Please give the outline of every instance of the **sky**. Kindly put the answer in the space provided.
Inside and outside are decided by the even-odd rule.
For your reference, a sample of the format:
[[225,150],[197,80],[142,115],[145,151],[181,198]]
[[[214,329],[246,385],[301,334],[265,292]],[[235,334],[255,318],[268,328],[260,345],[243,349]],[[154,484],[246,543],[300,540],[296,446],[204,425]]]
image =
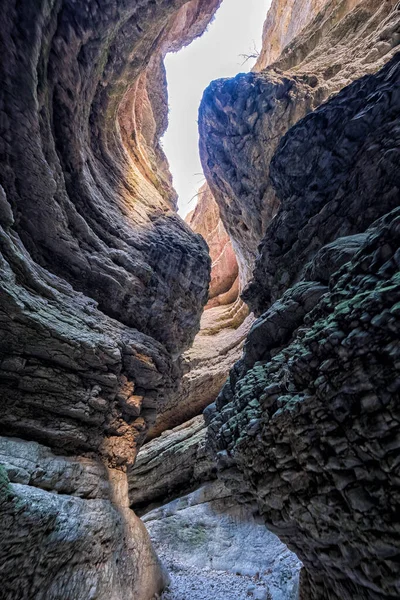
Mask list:
[[232,77],[239,73],[250,71],[255,61],[251,59],[244,64],[244,59],[241,54],[249,55],[261,49],[262,29],[271,0],[224,0],[213,21],[201,38],[196,39],[192,44],[178,52],[168,54],[165,60],[167,74],[169,97],[169,127],[161,143],[168,158],[175,188],[179,196],[179,214],[183,217],[195,207],[197,198],[193,198],[204,181],[198,148],[198,109],[204,90],[212,80],[224,77]]

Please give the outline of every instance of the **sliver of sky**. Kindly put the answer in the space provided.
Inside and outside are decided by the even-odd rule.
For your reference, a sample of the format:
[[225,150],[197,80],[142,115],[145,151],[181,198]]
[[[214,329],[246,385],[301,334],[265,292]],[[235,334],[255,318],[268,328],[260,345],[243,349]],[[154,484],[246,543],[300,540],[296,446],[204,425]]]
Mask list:
[[169,127],[163,139],[162,144],[168,158],[175,188],[179,196],[179,213],[184,218],[195,206],[198,198],[194,198],[204,181],[198,148],[198,110],[203,92],[212,80],[234,76],[241,72],[249,72],[256,59],[251,59],[244,64],[244,55],[249,55],[261,49],[262,32],[263,26],[271,0],[224,0],[208,30],[191,44],[177,53],[169,53],[165,60],[167,74],[169,97]]

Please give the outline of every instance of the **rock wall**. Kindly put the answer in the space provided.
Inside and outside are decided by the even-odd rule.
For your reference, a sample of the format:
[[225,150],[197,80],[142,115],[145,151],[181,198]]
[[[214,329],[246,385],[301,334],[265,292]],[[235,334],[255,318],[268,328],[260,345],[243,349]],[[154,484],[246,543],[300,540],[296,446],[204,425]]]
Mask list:
[[[321,9],[329,3],[329,0],[273,0],[269,9],[263,29],[262,44],[261,50],[254,69],[256,71],[260,71],[275,62],[279,57],[286,46],[320,13]],[[355,0],[352,5],[354,5],[359,0]]]
[[220,211],[222,220],[234,246],[239,264],[242,287],[250,280],[258,248],[269,224],[279,209],[280,200],[270,182],[270,163],[281,139],[294,124],[347,84],[367,73],[375,72],[394,55],[399,42],[398,33],[399,16],[395,1],[365,0],[357,3],[345,0],[331,0],[286,48],[280,58],[270,67],[259,73],[241,74],[235,78],[215,81],[205,91],[199,114],[200,150],[204,172]]
[[[298,578],[300,563],[294,554],[285,547],[276,536],[267,530],[259,516],[253,514],[248,507],[238,504],[232,497],[228,489],[220,482],[212,482],[189,494],[145,514],[143,519],[159,555],[163,557],[172,574],[177,567],[191,572],[191,568],[202,569],[206,572],[210,570],[255,578],[255,584],[250,579],[246,596],[271,600],[297,600]],[[217,576],[215,578],[216,598],[223,597],[223,592],[218,594]],[[226,598],[244,597],[227,593]]]
[[148,600],[165,585],[166,578],[154,554],[148,536],[129,507],[126,467],[132,464],[150,426],[154,423],[157,410],[174,393],[182,373],[180,355],[193,341],[207,297],[210,263],[206,244],[175,213],[176,197],[159,140],[167,124],[167,104],[163,55],[186,44],[204,31],[220,0],[157,2],[124,0],[79,2],[44,0],[38,2],[5,0],[0,21],[0,335],[0,379],[2,454],[1,491],[1,585],[3,598],[127,599]]
[[186,219],[191,228],[205,239],[209,248],[211,260],[211,275],[208,300],[200,322],[200,331],[196,336],[192,346],[183,356],[183,374],[178,392],[170,397],[159,410],[154,427],[149,432],[149,438],[154,438],[162,432],[179,425],[201,414],[208,404],[215,400],[228,375],[230,369],[240,355],[244,340],[254,318],[248,314],[248,308],[239,297],[239,284],[238,265],[233,247],[220,218],[218,207],[206,183],[200,190],[198,203],[195,209]]
[[0,547],[0,569],[2,585],[2,598],[38,598],[42,599],[77,598],[136,598],[150,599],[168,583],[168,575],[157,558],[144,525],[129,507],[127,494],[126,477],[119,471],[107,469],[97,461],[89,458],[56,456],[47,448],[36,443],[4,437],[0,439],[0,510],[3,529]]
[[[397,568],[399,521],[393,509],[398,501],[399,423],[398,404],[399,366],[397,358],[399,322],[397,312],[400,290],[398,278],[399,230],[399,183],[391,162],[398,153],[400,55],[396,55],[381,71],[355,82],[292,128],[280,143],[271,164],[271,180],[282,203],[261,244],[253,291],[261,317],[254,324],[246,342],[243,358],[236,364],[213,409],[208,410],[208,443],[218,463],[220,477],[242,502],[256,502],[269,528],[300,557],[305,567],[301,580],[301,598],[334,600],[398,598],[400,591],[400,580]],[[284,259],[286,244],[295,250],[289,261]],[[268,259],[264,248],[272,249]],[[261,276],[259,264],[266,268]]]
[[144,445],[138,455],[135,465],[129,472],[128,476],[130,501],[135,511],[139,513],[143,510],[147,511],[150,506],[164,504],[195,489],[205,481],[209,481],[216,478],[216,471],[214,463],[205,451],[206,427],[203,416],[200,415],[171,430],[164,431],[159,437]]
[[[216,463],[205,450],[206,428],[203,416],[200,416],[164,434],[141,447],[135,466],[129,473],[129,496],[135,510],[141,515],[159,556],[163,559],[173,579],[177,572],[187,577],[187,584],[189,588],[192,580],[192,568],[196,577],[203,571],[206,576],[212,572],[228,573],[256,579],[256,585],[249,579],[247,583],[249,590],[248,594],[258,598],[257,592],[262,593],[260,597],[272,600],[297,600],[298,575],[302,563],[266,528],[255,507],[240,505],[233,496],[229,488],[220,481],[216,481]],[[218,598],[217,573],[212,578]],[[226,590],[226,598],[237,597]]]

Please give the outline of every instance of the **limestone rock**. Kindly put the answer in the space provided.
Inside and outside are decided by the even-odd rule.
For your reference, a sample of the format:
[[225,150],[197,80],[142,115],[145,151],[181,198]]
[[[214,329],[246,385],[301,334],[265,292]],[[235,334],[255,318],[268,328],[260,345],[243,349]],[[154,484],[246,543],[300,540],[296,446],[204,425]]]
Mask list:
[[206,310],[203,314],[201,321],[201,328],[194,341],[192,348],[183,355],[183,373],[177,393],[171,393],[167,399],[159,406],[154,425],[148,430],[148,438],[152,439],[169,429],[174,428],[199,415],[210,403],[214,402],[226,380],[232,366],[240,357],[245,339],[254,320],[253,316],[248,314],[247,306],[238,299],[235,303]]
[[400,99],[397,91],[400,74],[398,54],[379,74],[364,77],[346,88],[330,101],[306,117],[290,130],[280,144],[271,164],[270,175],[281,201],[280,210],[268,229],[261,247],[253,282],[245,293],[245,297],[255,311],[259,313],[267,307],[269,302],[279,298],[283,291],[302,277],[303,269],[319,248],[340,236],[360,234],[376,219],[398,205],[397,191],[399,184],[392,166],[397,159],[399,142],[398,121],[400,110]]

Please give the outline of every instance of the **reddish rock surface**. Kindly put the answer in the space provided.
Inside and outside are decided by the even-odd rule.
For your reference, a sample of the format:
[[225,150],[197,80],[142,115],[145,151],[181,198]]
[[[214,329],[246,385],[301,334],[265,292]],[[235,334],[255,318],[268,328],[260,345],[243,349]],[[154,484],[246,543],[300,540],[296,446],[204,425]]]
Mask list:
[[227,304],[235,301],[238,294],[237,280],[238,276],[238,265],[231,241],[221,221],[218,207],[207,184],[204,184],[199,191],[199,199],[196,208],[187,216],[186,221],[193,230],[204,238],[208,245],[211,259],[211,277],[209,289],[209,300],[206,308],[223,304]]

